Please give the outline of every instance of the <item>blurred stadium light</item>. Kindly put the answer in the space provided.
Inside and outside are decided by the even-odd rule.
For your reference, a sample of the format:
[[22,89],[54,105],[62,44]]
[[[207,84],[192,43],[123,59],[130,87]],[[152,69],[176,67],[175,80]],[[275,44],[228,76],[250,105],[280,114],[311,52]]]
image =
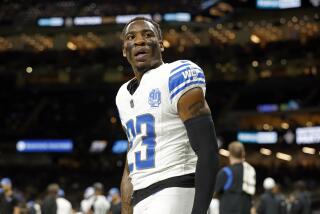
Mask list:
[[260,152],[261,154],[266,155],[268,156],[272,154],[272,151],[270,149],[262,148],[261,147]]
[[296,8],[301,6],[301,0],[257,0],[257,8],[264,9],[281,9]]
[[116,154],[121,154],[126,152],[127,150],[128,145],[128,141],[124,140],[118,140],[114,142],[112,148],[112,152]]
[[276,155],[277,158],[283,160],[287,161],[291,161],[292,160],[292,156],[281,152],[277,152]]
[[103,152],[106,148],[108,144],[107,141],[103,140],[96,140],[92,142],[89,150],[90,153],[99,153]]
[[277,132],[238,132],[237,136],[237,140],[240,142],[245,143],[250,143],[267,144],[273,144],[278,142],[278,136]]
[[297,144],[311,144],[320,143],[320,127],[318,126],[316,127],[305,127],[297,128],[296,131]]
[[73,151],[73,141],[68,139],[62,140],[50,140],[44,139],[42,140],[38,139],[36,140],[21,140],[17,142],[16,147],[18,152],[42,153],[52,153],[50,152],[57,153],[68,153]]

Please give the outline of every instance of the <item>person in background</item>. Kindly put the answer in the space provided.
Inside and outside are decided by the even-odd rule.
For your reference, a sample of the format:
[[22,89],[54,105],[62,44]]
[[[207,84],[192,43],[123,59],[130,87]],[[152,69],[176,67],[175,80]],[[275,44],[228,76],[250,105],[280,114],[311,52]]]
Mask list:
[[230,166],[225,167],[220,170],[217,176],[217,179],[215,187],[215,193],[214,197],[217,197],[219,200],[219,210],[220,214],[249,214],[252,206],[252,197],[255,193],[256,177],[256,173],[254,168],[250,164],[245,161],[245,149],[242,143],[237,142],[233,142],[228,145]]
[[109,194],[108,195],[110,198],[111,203],[111,207],[109,213],[110,214],[121,214],[121,199],[119,189],[114,187],[109,190]]
[[37,201],[37,200],[34,201],[32,200],[27,202],[28,214],[41,214],[41,208],[40,204]]
[[287,214],[288,212],[288,208],[287,199],[283,193],[281,192],[281,188],[280,184],[276,183],[275,188],[274,186],[274,190],[273,190],[280,207],[280,213],[283,214]]
[[104,195],[104,187],[102,183],[97,182],[96,184],[95,182],[93,186],[94,190],[94,194],[93,198],[89,211],[86,213],[89,214],[105,214],[109,211],[111,206],[110,203]]
[[49,184],[47,188],[47,195],[44,200],[41,206],[41,213],[44,214],[57,214],[57,209],[58,209],[56,200],[58,196],[58,193],[59,189],[60,189],[58,184],[54,183],[50,184]]
[[277,191],[276,184],[273,178],[269,177],[264,180],[263,185],[265,192],[261,195],[260,200],[260,202],[257,209],[257,213],[260,214],[281,214],[281,203],[279,199],[277,198],[277,194],[276,189]]
[[57,204],[57,214],[72,214],[72,206],[70,202],[66,199],[63,197],[65,197],[65,193],[64,193],[63,189],[59,189],[58,194],[58,196],[56,200]]
[[291,201],[291,208],[289,213],[292,214],[311,214],[311,202],[310,193],[307,191],[305,182],[303,181],[297,181],[294,186],[295,190]]
[[82,213],[86,214],[89,210],[91,208],[92,202],[94,197],[93,197],[95,192],[94,188],[92,186],[85,188],[84,197],[82,201],[81,200],[80,208]]
[[0,213],[3,214],[20,214],[19,201],[17,197],[15,195],[12,188],[12,183],[10,179],[8,178],[2,178],[0,183],[2,188],[2,190],[0,194]]

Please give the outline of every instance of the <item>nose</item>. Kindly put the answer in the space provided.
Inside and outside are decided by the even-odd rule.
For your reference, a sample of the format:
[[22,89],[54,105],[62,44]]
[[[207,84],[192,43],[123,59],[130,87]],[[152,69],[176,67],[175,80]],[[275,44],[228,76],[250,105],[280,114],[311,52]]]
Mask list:
[[141,33],[137,33],[135,39],[134,43],[135,41],[135,45],[144,45],[145,43],[145,41],[143,35]]

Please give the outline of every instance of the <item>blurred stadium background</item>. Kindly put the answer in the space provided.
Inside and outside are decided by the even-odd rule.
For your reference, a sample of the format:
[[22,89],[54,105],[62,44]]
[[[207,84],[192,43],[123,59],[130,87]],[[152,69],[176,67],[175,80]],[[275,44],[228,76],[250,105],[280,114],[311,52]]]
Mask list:
[[312,194],[312,210],[320,210],[320,30],[320,0],[236,0],[230,1],[208,0],[163,0],[159,1],[141,0],[137,1],[123,0],[59,0],[55,1],[35,0],[1,0],[0,7],[0,177],[10,177],[16,190],[27,200],[40,198],[49,183],[58,181],[75,207],[79,206],[84,188],[96,181],[102,182],[109,188],[119,185],[125,158],[126,140],[119,121],[114,99],[119,86],[125,81],[132,77],[131,68],[122,56],[120,35],[124,23],[134,16],[140,14],[151,17],[160,23],[163,29],[165,50],[164,59],[168,62],[180,59],[189,59],[199,64],[205,70],[207,82],[207,100],[212,109],[220,145],[221,166],[228,163],[226,147],[232,141],[244,142],[247,152],[247,159],[257,170],[257,197],[262,191],[263,178],[270,176],[280,183],[285,194],[290,194],[296,181],[304,180]]

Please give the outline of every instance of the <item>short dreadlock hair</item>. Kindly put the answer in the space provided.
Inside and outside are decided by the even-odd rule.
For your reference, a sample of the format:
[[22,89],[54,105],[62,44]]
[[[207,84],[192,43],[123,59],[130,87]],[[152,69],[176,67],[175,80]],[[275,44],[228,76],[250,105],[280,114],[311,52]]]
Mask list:
[[122,31],[121,37],[123,41],[124,37],[125,31],[126,30],[129,24],[135,21],[141,20],[150,22],[155,28],[157,32],[156,31],[157,36],[161,41],[162,39],[162,34],[159,24],[153,20],[152,19],[140,16],[136,17],[130,20],[124,27]]

